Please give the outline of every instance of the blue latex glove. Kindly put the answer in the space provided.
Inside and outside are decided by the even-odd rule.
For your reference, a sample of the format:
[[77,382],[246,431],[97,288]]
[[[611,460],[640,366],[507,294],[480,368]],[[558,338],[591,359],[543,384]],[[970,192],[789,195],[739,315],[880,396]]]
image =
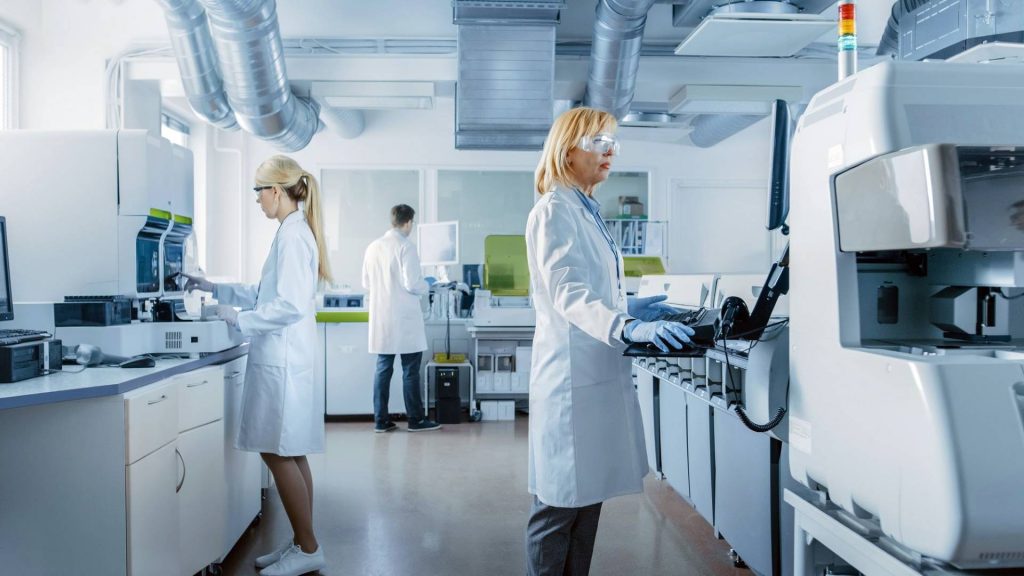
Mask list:
[[436,278],[432,276],[428,276],[423,279],[429,284],[427,285],[431,287],[433,286],[438,282]]
[[643,298],[632,297],[627,299],[627,304],[628,314],[633,317],[646,322],[651,322],[672,314],[680,313],[682,311],[662,302],[667,299],[667,295],[657,295]]
[[674,349],[681,349],[684,344],[691,343],[690,336],[694,333],[693,329],[681,323],[676,322],[660,321],[645,322],[641,321],[633,321],[626,325],[624,332],[625,338],[633,342],[645,342],[652,343],[664,352],[668,352],[670,347]]

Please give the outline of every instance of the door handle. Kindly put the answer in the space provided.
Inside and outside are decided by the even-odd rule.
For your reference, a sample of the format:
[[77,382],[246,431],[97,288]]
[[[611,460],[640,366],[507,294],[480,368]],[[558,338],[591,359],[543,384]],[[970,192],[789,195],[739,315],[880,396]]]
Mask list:
[[148,401],[146,405],[154,405],[166,400],[166,395],[161,395],[159,399],[155,400]]
[[200,383],[187,384],[187,388],[193,388],[201,386],[208,384],[208,380],[205,380]]
[[[178,493],[180,492],[184,484],[187,472],[186,466],[182,456],[179,450],[175,447],[175,453],[178,459],[181,463],[182,471],[181,476],[181,480],[176,484],[176,488],[175,492]],[[176,473],[177,476],[177,470]]]

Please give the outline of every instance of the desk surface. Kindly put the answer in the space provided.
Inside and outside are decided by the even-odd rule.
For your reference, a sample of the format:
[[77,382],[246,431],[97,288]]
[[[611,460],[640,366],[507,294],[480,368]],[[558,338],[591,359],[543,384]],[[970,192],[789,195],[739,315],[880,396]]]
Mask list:
[[[162,359],[157,361],[155,367],[149,368],[90,367],[81,372],[62,371],[9,384],[0,383],[0,410],[49,403],[122,394],[167,378],[211,365],[224,363],[247,354],[248,343],[197,359]],[[82,366],[66,366],[72,370],[80,370]]]

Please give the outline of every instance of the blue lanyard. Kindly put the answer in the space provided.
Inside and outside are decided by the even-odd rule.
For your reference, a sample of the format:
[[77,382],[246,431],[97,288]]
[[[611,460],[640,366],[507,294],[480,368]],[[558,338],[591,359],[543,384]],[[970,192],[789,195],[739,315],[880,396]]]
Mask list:
[[613,237],[604,222],[599,213],[588,198],[578,189],[574,190],[595,221],[599,229],[606,240],[612,253],[616,266],[616,279],[619,290],[621,291],[621,272],[619,266],[619,253]]

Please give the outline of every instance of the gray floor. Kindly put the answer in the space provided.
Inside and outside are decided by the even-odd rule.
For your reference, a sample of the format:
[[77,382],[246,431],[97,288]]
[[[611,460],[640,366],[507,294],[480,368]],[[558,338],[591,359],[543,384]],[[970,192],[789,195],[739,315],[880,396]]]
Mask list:
[[[527,447],[527,416],[520,415],[518,421],[451,425],[437,432],[411,434],[401,429],[387,434],[373,434],[371,423],[327,423],[327,453],[310,457],[315,489],[315,527],[329,563],[325,575],[524,575],[523,533],[530,502],[526,489]],[[591,575],[749,575],[750,571],[734,569],[727,555],[729,545],[715,538],[711,527],[665,483],[648,477],[644,494],[617,498],[605,503]],[[224,574],[255,574],[253,559],[292,535],[277,495],[272,491],[264,504],[264,517],[243,537],[224,564]]]

